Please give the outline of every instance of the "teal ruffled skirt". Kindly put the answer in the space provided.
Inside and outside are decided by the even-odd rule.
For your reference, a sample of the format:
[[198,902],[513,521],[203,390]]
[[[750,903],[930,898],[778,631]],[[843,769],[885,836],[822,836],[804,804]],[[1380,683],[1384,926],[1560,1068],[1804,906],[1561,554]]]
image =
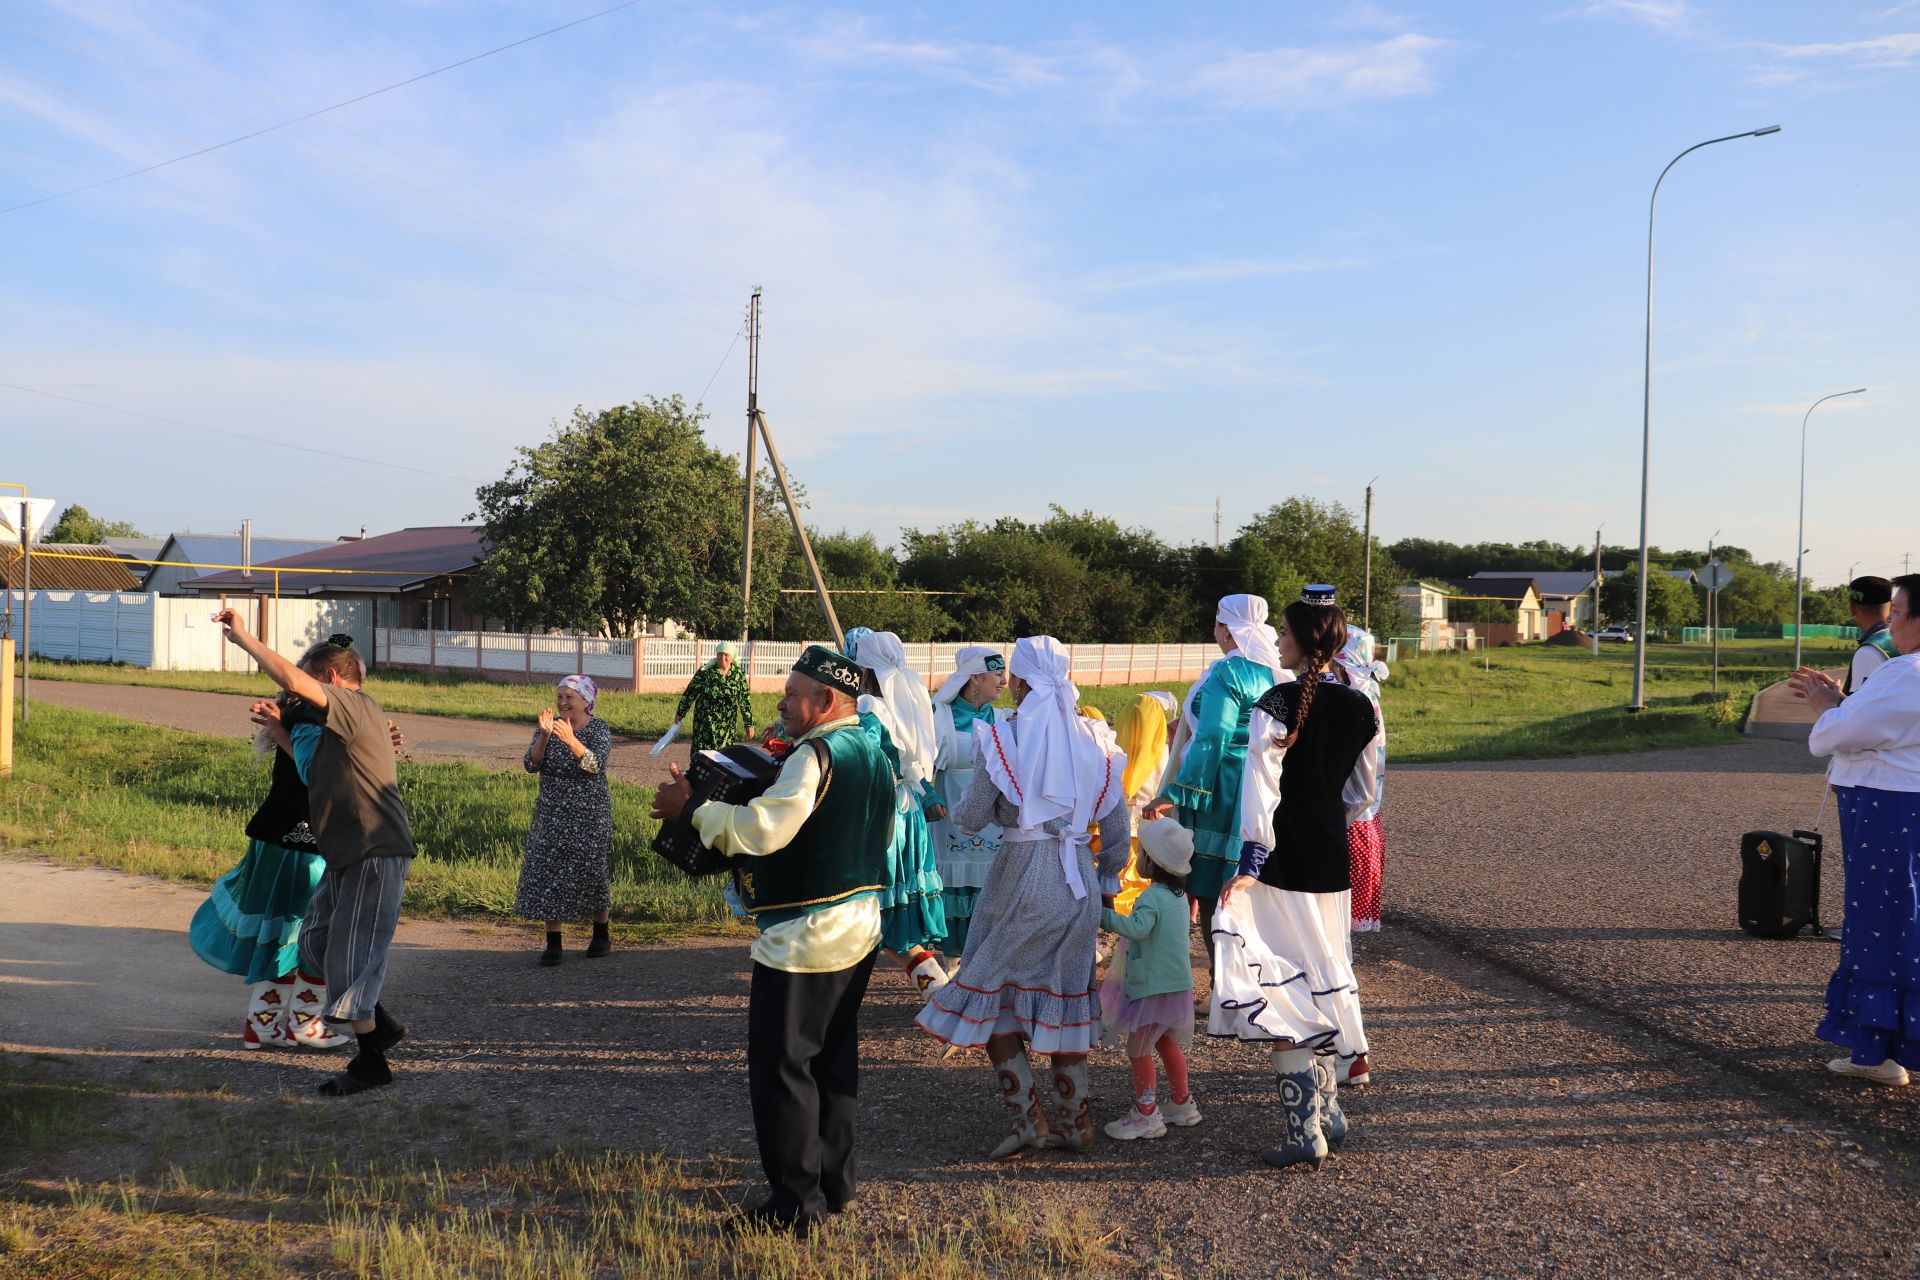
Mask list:
[[888,853],[887,884],[880,896],[882,946],[903,956],[916,947],[940,948],[947,940],[947,919],[943,897],[943,888],[925,816],[916,805],[897,813]]
[[300,932],[307,905],[324,871],[324,861],[317,852],[304,852],[254,839],[241,863],[214,883],[208,898],[194,914],[188,939],[196,955],[215,968],[253,983],[284,976],[297,968]]

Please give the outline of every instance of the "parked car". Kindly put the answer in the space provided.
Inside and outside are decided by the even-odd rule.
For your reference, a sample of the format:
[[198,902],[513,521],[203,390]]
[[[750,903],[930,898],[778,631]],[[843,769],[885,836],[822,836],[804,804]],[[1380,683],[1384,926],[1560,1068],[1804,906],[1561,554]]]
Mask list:
[[1634,638],[1630,627],[1622,625],[1613,625],[1602,628],[1597,634],[1597,639],[1602,641],[1631,643]]

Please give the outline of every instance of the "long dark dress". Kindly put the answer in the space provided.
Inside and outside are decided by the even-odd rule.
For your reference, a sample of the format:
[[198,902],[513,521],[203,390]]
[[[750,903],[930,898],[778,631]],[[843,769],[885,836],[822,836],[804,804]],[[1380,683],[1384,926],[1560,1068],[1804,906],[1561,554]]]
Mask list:
[[610,907],[610,853],[613,831],[610,794],[605,770],[611,747],[610,729],[597,718],[590,718],[577,735],[597,765],[592,771],[583,768],[565,744],[550,738],[541,764],[532,762],[532,743],[523,759],[523,767],[540,775],[539,791],[530,827],[514,906],[515,914],[528,919],[555,920],[580,919]]

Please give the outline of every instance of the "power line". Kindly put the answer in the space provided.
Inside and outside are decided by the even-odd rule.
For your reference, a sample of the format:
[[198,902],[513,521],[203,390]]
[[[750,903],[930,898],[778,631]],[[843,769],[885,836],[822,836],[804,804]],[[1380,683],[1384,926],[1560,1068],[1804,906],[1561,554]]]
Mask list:
[[305,453],[471,484],[484,483],[471,477],[450,474],[403,464],[316,448],[101,403],[31,387],[0,381],[1,388],[127,416]]
[[136,177],[241,143],[397,90],[640,4],[643,0],[624,0],[620,4],[416,75],[280,122],[95,182],[0,209],[0,216],[67,198]]
[[745,328],[744,322],[742,328],[735,331],[734,337],[722,359],[699,396],[694,402],[696,406],[704,403],[706,396],[731,357]]

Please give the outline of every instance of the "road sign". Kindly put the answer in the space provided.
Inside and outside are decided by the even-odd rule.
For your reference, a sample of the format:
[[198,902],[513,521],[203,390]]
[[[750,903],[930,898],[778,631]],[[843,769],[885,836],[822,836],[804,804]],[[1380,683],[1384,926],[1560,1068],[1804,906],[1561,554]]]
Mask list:
[[38,541],[46,523],[57,503],[51,498],[19,498],[10,496],[0,501],[0,533],[16,543],[20,540],[21,526],[25,525],[28,541]]
[[1704,587],[1710,591],[1719,591],[1729,585],[1735,575],[1732,568],[1724,562],[1714,561],[1696,572],[1696,576]]

